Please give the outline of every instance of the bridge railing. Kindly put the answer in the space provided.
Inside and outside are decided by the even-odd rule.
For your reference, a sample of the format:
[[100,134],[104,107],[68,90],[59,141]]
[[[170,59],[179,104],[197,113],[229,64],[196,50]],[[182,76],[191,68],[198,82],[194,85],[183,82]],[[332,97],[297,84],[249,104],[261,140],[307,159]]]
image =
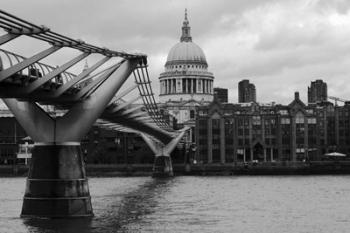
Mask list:
[[173,130],[169,124],[169,119],[167,119],[165,115],[160,110],[155,100],[154,93],[152,89],[151,83],[148,70],[147,68],[147,64],[141,64],[134,70],[133,74],[135,79],[136,84],[138,85],[138,89],[139,93],[141,96],[144,104],[150,116],[154,121],[156,125],[163,129],[165,129],[169,131],[173,131]]
[[[13,79],[21,80],[25,82],[30,82],[36,79],[44,76],[53,71],[56,67],[40,62],[37,62],[20,71],[10,79],[7,80],[11,82],[17,81]],[[21,62],[27,58],[23,56],[14,53],[0,48],[0,60],[2,63],[1,67],[4,69],[8,68],[16,64]],[[70,72],[65,71],[61,73],[55,78],[51,80],[51,83],[55,83],[59,85],[66,83],[76,77],[76,75]]]
[[[26,36],[49,43],[52,47],[40,53],[42,57],[53,53],[60,48],[64,47],[78,50],[84,53],[69,62],[66,67],[76,63],[85,57],[91,54],[102,54],[105,58],[100,61],[98,67],[110,58],[117,57],[127,59],[132,59],[136,58],[140,60],[138,67],[133,72],[139,93],[146,109],[149,115],[158,127],[171,131],[173,131],[169,125],[169,121],[160,110],[155,100],[147,67],[147,57],[143,54],[133,54],[120,51],[116,51],[89,44],[81,40],[68,37],[52,31],[48,28],[44,26],[39,26],[10,14],[0,9],[0,27],[8,33],[0,37],[0,45],[21,36]],[[83,98],[96,88],[104,79],[97,77],[90,85],[89,82],[101,73],[85,76],[80,74],[76,75],[66,71],[60,72],[60,67],[55,67],[39,62],[34,62],[25,68],[12,75],[4,76],[3,81],[9,83],[22,85],[25,90],[24,94],[33,92],[41,88],[48,89],[53,89],[54,93],[49,94],[41,92],[41,95],[36,99],[42,100],[48,97],[48,103],[55,103],[57,97],[70,88],[70,91],[77,89],[84,94],[79,94],[74,97],[67,97],[66,101],[76,101]],[[13,66],[19,63],[23,63],[27,58],[2,49],[0,49],[0,56],[3,61],[4,66]],[[108,73],[108,68],[115,69],[118,64],[100,71]],[[62,92],[54,90],[64,85],[68,88],[61,88]],[[54,73],[57,68],[57,75]],[[31,84],[28,88],[26,84]],[[65,64],[61,70],[64,70]],[[41,81],[38,80],[43,77]],[[80,80],[76,82],[73,80]]]

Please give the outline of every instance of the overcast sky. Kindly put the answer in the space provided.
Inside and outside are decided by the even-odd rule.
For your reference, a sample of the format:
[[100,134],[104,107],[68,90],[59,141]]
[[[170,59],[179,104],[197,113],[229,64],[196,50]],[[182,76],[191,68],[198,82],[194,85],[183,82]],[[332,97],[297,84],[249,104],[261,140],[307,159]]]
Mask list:
[[[328,83],[328,95],[350,99],[350,84],[349,80],[350,68],[350,1],[344,0],[217,0],[107,0],[33,0],[29,1],[1,0],[1,9],[39,25],[44,24],[59,33],[103,47],[130,52],[141,52],[148,55],[150,72],[156,94],[159,89],[158,76],[163,70],[167,55],[172,46],[179,41],[185,8],[187,7],[193,41],[203,49],[209,65],[209,71],[213,72],[215,77],[214,86],[229,88],[229,102],[237,102],[237,84],[242,79],[248,79],[256,85],[258,102],[274,102],[287,104],[292,101],[294,91],[299,91],[303,101],[306,101],[307,88],[314,79],[322,79]],[[25,43],[28,51],[34,46]]]

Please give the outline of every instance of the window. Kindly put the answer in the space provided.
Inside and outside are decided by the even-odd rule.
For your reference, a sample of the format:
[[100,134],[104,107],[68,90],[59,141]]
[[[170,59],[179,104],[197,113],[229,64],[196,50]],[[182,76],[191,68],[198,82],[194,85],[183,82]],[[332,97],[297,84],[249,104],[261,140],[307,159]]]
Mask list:
[[297,124],[304,124],[304,115],[299,112],[298,114],[297,112],[296,118],[297,119],[295,119]]
[[286,110],[281,110],[278,112],[282,115],[288,115],[288,111]]
[[195,117],[195,111],[194,110],[190,110],[190,119],[194,119]]
[[290,124],[290,119],[288,118],[281,118],[281,124]]
[[316,124],[316,118],[308,118],[308,124]]
[[205,116],[206,115],[206,111],[200,110],[199,113],[200,116]]
[[260,116],[253,116],[252,119],[252,124],[255,125],[260,125],[261,124],[261,120]]
[[218,119],[212,119],[212,127],[215,128],[219,129],[220,125],[220,120]]
[[296,153],[304,153],[305,151],[305,149],[303,148],[296,148]]
[[296,123],[299,124],[303,124],[304,122],[304,118],[296,118]]

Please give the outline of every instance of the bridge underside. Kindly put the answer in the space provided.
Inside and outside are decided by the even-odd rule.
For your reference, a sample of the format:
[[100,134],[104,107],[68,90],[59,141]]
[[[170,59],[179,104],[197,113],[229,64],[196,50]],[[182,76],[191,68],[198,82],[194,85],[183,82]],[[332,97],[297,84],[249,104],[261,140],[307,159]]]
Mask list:
[[[46,28],[29,23],[0,10],[0,16],[5,23],[0,25],[8,34],[0,36],[0,46],[22,35],[29,36],[50,43],[51,47],[28,58],[23,57],[1,49],[0,50],[8,59],[9,67],[5,68],[0,55],[0,97],[12,112],[20,124],[35,143],[26,186],[21,217],[88,217],[93,215],[89,190],[85,170],[84,160],[81,153],[80,142],[95,121],[101,117],[109,122],[122,125],[139,133],[147,132],[146,141],[156,155],[154,170],[157,175],[163,170],[163,175],[172,175],[172,170],[170,154],[183,135],[184,131],[179,133],[168,131],[170,126],[162,121],[154,101],[149,79],[147,70],[143,70],[147,65],[147,59],[145,55],[124,53],[101,48],[52,32]],[[143,85],[138,88],[150,118],[154,123],[150,124],[143,120],[144,115],[134,108],[127,108],[127,103],[120,104],[114,101],[118,92],[127,79],[133,72],[138,85]],[[81,51],[81,54],[58,67],[53,67],[38,62],[63,47],[67,47]],[[71,74],[66,70],[94,52],[105,57],[78,75]],[[41,108],[39,104],[52,105],[67,111],[63,116],[51,116]],[[95,74],[90,75],[113,57],[122,58],[109,67]],[[157,139],[160,143],[156,143],[151,137]]]
[[26,217],[85,217],[93,215],[89,191],[84,162],[81,151],[80,145],[80,141],[103,111],[115,94],[126,80],[137,65],[139,61],[135,60],[130,60],[122,63],[119,68],[109,75],[111,77],[104,81],[94,93],[87,98],[73,104],[70,108],[64,115],[53,118],[36,103],[27,101],[20,101],[17,99],[3,99],[5,103],[25,130],[35,143],[32,153],[32,160],[29,171],[21,216]]

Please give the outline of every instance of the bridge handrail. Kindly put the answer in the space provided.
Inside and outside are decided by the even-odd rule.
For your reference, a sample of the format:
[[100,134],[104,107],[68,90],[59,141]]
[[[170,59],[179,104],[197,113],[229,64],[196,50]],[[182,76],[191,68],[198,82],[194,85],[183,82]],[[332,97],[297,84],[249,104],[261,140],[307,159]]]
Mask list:
[[[44,76],[48,73],[49,73],[55,69],[57,69],[55,67],[41,62],[37,62],[25,69],[18,72],[19,74],[23,75],[23,71],[27,69],[27,74],[32,76],[34,76],[30,74],[30,69],[35,69],[36,73],[35,77],[40,77],[40,75]],[[0,52],[6,55],[6,57],[11,67],[14,63],[14,59],[18,62],[25,60],[27,58],[18,54],[2,49],[0,49]],[[65,71],[61,73],[63,80],[60,80],[64,83],[75,77],[77,75],[67,71]],[[3,56],[0,56],[3,62],[3,64],[5,60]],[[53,82],[58,82],[58,80],[54,79]]]
[[165,129],[169,131],[173,131],[164,115],[160,111],[155,100],[148,71],[147,66],[148,65],[139,65],[133,72],[135,80],[136,83],[144,104],[150,116],[154,121],[157,125],[159,127],[163,129]]

